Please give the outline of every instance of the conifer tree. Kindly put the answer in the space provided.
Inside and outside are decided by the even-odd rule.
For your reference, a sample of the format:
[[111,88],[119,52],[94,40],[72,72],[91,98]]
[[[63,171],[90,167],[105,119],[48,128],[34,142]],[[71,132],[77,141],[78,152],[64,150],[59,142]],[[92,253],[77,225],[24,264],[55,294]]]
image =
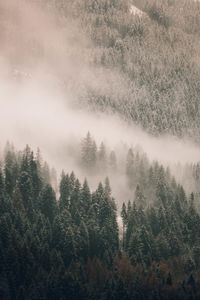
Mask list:
[[3,202],[3,200],[5,196],[5,186],[3,173],[1,169],[1,165],[0,168],[0,204],[2,200]]
[[82,187],[80,194],[80,201],[79,208],[83,217],[86,217],[88,214],[89,209],[91,205],[91,196],[90,191],[87,180],[85,178],[85,180]]
[[88,258],[90,245],[89,244],[89,235],[87,227],[84,221],[81,221],[79,229],[80,233],[80,235],[79,240],[77,244],[79,257],[80,257],[86,262]]
[[129,149],[127,156],[126,167],[126,172],[128,179],[128,184],[130,188],[133,188],[133,184],[134,168],[134,155],[132,149]]
[[107,167],[107,162],[106,149],[104,144],[103,141],[100,145],[100,146],[98,154],[98,161],[99,169],[103,171],[105,171]]
[[29,211],[30,212],[32,211],[34,206],[33,199],[33,188],[32,184],[31,179],[28,172],[24,171],[22,171],[20,175],[18,185],[20,192],[22,196],[23,201],[25,209]]
[[9,195],[11,196],[15,185],[16,183],[16,168],[17,168],[15,160],[15,155],[13,151],[12,153],[10,149],[6,154],[5,159],[5,165],[4,169],[5,177],[5,189],[8,194]]
[[97,149],[95,141],[92,138],[89,132],[88,131],[86,138],[84,138],[82,142],[81,157],[82,163],[85,168],[89,171],[91,171],[96,166],[97,154]]
[[55,193],[50,185],[46,185],[43,190],[40,197],[40,201],[39,206],[41,211],[49,220],[51,224],[52,224],[57,212],[57,206]]
[[140,184],[137,184],[135,192],[135,195],[134,200],[138,207],[139,206],[140,206],[144,208],[145,204],[145,198],[143,194],[139,185]]
[[111,151],[109,158],[109,166],[111,171],[114,172],[117,170],[117,160],[116,155],[114,151]]
[[121,216],[123,224],[123,251],[125,247],[125,240],[124,242],[125,236],[125,229],[127,225],[128,219],[126,207],[125,203],[123,202],[122,208],[121,211]]
[[74,219],[75,224],[78,225],[80,224],[81,213],[80,208],[80,199],[81,185],[78,179],[76,179],[75,184],[74,190],[73,191],[71,195],[70,202],[70,209],[69,209],[73,219]]
[[69,209],[70,205],[70,195],[71,191],[70,184],[70,179],[68,175],[69,174],[65,175],[65,174],[63,171],[61,175],[60,188],[60,193],[59,204],[60,210],[65,209]]

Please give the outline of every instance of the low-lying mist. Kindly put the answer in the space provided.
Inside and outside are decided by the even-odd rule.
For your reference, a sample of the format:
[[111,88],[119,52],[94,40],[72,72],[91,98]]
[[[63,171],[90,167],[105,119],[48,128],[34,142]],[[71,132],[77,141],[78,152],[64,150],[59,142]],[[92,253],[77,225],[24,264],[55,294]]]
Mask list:
[[[116,151],[121,159],[126,159],[127,150],[131,147],[140,146],[151,161],[156,160],[167,166],[179,163],[184,164],[199,161],[200,153],[199,147],[188,141],[166,136],[156,138],[146,133],[135,125],[129,125],[116,116],[107,113],[89,112],[87,108],[79,107],[80,98],[84,99],[84,94],[88,87],[122,95],[126,92],[126,83],[117,71],[98,67],[91,64],[88,54],[94,47],[78,23],[68,20],[58,21],[55,15],[50,12],[45,12],[37,6],[24,1],[15,1],[14,6],[12,0],[0,4],[1,11],[0,20],[2,26],[0,39],[4,46],[0,51],[0,107],[1,151],[8,139],[18,148],[23,148],[27,143],[34,149],[39,147],[45,159],[60,173],[62,169],[68,172],[74,171],[82,179],[86,176],[77,164],[78,148],[82,139],[89,130],[99,146],[102,140],[108,149]],[[115,198],[130,198],[130,192],[126,190],[126,181],[123,175],[111,178],[111,184]],[[91,185],[95,184],[99,179],[103,180],[107,173],[98,176],[89,178]]]

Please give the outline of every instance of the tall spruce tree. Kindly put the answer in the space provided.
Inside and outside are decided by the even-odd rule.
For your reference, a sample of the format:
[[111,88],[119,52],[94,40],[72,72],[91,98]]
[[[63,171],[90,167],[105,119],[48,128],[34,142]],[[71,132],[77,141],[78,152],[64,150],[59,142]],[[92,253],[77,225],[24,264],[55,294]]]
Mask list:
[[39,204],[40,210],[49,220],[51,224],[52,224],[55,217],[57,213],[57,206],[55,193],[50,185],[46,185],[42,191],[41,193],[40,200]]

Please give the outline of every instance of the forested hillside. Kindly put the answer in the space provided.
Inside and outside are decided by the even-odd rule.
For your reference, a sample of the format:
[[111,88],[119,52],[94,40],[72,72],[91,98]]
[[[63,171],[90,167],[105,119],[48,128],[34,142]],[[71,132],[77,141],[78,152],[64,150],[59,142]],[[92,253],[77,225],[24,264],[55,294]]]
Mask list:
[[[91,191],[86,180],[81,184],[73,172],[69,175],[62,172],[59,184],[59,196],[56,200],[56,194],[52,186],[55,182],[54,172],[50,172],[47,163],[43,163],[39,150],[36,156],[28,146],[21,152],[16,151],[9,144],[6,149],[0,172],[0,226],[1,230],[0,241],[0,291],[1,299],[156,299],[192,299],[198,299],[200,294],[199,285],[200,216],[194,204],[194,193],[188,200],[182,186],[177,185],[175,181],[163,167],[157,164],[149,170],[143,170],[143,175],[148,179],[147,186],[153,190],[150,198],[154,195],[154,201],[145,197],[139,185],[136,186],[134,201],[123,203],[121,213],[123,224],[123,230],[120,236],[117,221],[117,213],[115,201],[111,194],[111,188],[107,177],[104,184],[100,183],[95,191]],[[128,179],[128,184],[132,184],[132,168],[137,166],[129,161],[127,171]],[[128,155],[130,161],[134,157],[131,149]]]
[[[88,87],[87,96],[84,95],[83,105],[89,104],[89,108],[111,111],[118,114],[127,120],[136,123],[149,132],[156,135],[165,134],[170,134],[182,137],[189,137],[196,141],[199,141],[200,118],[199,114],[200,70],[199,61],[200,5],[198,1],[188,0],[137,1],[109,0],[76,1],[48,0],[52,8],[56,6],[60,14],[67,18],[77,18],[81,23],[85,31],[93,41],[93,45],[87,49],[85,56],[91,64],[98,66],[101,74],[101,68],[115,72],[115,75],[110,74],[109,81],[104,89]],[[130,7],[133,3],[146,13],[142,16],[130,14]]]
[[[136,202],[135,195],[139,190],[142,196],[140,202],[145,207],[154,203],[156,197],[157,189],[160,189],[159,184],[163,184],[166,189],[172,189],[177,185],[183,185],[188,197],[192,192],[194,195],[194,204],[199,211],[200,207],[199,205],[200,195],[200,167],[199,163],[191,163],[183,164],[179,163],[172,165],[173,167],[163,165],[156,161],[150,160],[142,148],[137,145],[133,147],[122,146],[122,150],[119,146],[115,151],[106,146],[102,141],[98,144],[89,131],[86,136],[81,141],[79,147],[77,146],[74,154],[79,170],[82,170],[82,173],[86,175],[91,182],[93,178],[100,178],[103,176],[109,176],[113,189],[117,199],[117,204],[119,208],[123,202],[128,203],[128,200],[135,200]],[[118,183],[121,187],[117,187]]]
[[[200,101],[200,65],[199,61],[200,41],[200,2],[191,0],[9,0],[0,2],[0,127],[1,131],[0,158],[0,300],[37,300],[41,299],[78,300],[156,300],[200,299]],[[3,149],[5,140],[11,141]]]

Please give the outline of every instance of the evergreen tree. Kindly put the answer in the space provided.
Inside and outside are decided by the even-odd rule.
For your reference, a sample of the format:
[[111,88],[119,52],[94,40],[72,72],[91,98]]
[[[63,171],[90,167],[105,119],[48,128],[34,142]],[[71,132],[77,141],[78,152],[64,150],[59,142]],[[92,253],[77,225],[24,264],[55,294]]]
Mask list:
[[12,153],[10,149],[6,154],[5,159],[5,165],[4,169],[5,177],[5,189],[8,194],[9,195],[11,196],[15,185],[16,183],[16,179],[17,167],[15,159],[15,155],[13,151]]
[[121,211],[121,216],[123,224],[123,251],[125,246],[125,240],[124,242],[125,236],[125,229],[127,225],[128,219],[126,207],[125,203],[123,202],[122,208]]
[[30,166],[30,174],[32,183],[33,191],[33,195],[35,199],[37,199],[42,189],[42,179],[41,179],[36,160],[35,160],[33,152],[31,152],[30,157],[29,168]]
[[39,202],[40,211],[49,219],[50,223],[53,223],[53,221],[56,215],[57,211],[57,206],[55,193],[50,185],[46,185],[42,191],[40,198],[40,204]]
[[81,221],[79,229],[80,233],[80,236],[77,245],[78,249],[78,253],[79,257],[83,259],[86,262],[88,258],[89,250],[90,247],[89,242],[89,235],[87,227],[84,221]]
[[92,138],[89,132],[88,131],[87,137],[83,139],[82,143],[81,156],[83,166],[89,171],[90,171],[96,166],[97,154],[97,149],[95,141]]
[[139,206],[144,207],[145,205],[145,198],[141,190],[139,185],[136,186],[136,187],[134,200],[138,207]]
[[0,168],[0,212],[1,212],[0,214],[4,212],[5,204],[5,186],[3,173],[1,169],[1,166]]
[[50,170],[48,165],[47,162],[44,162],[44,165],[42,167],[42,176],[43,180],[46,185],[48,184],[50,185],[51,183]]
[[71,195],[70,202],[70,209],[69,209],[72,216],[77,226],[78,225],[80,224],[81,214],[80,207],[81,209],[80,200],[81,185],[78,179],[76,179],[75,184],[74,190],[73,191]]
[[86,217],[88,214],[88,212],[91,206],[91,196],[89,187],[86,178],[83,184],[83,186],[80,193],[80,204],[79,208],[81,212],[82,217]]
[[22,197],[24,206],[27,211],[29,211],[30,215],[32,212],[34,207],[33,198],[33,188],[32,184],[31,179],[28,172],[24,171],[22,171],[19,177],[18,187]]
[[99,169],[105,172],[105,171],[107,167],[107,162],[106,149],[104,143],[102,142],[99,149],[98,155],[98,159]]
[[126,172],[128,179],[128,184],[131,189],[133,187],[133,183],[134,169],[134,155],[132,149],[129,149],[127,156],[126,167]]
[[60,188],[60,193],[59,206],[61,210],[64,209],[69,209],[70,205],[70,195],[71,191],[70,184],[70,179],[68,175],[69,174],[65,175],[65,174],[63,171],[61,175]]
[[114,151],[111,151],[109,158],[109,163],[110,169],[112,172],[116,172],[117,168],[117,160],[116,155]]

